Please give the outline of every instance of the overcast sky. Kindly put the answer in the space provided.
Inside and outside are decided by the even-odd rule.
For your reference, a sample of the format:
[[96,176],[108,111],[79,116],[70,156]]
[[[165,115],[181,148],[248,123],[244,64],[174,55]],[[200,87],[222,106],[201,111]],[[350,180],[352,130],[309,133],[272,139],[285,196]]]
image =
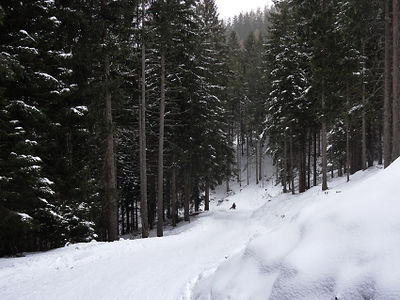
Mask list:
[[244,12],[252,10],[256,10],[258,7],[262,8],[265,6],[271,6],[272,2],[271,0],[216,0],[216,4],[217,4],[220,17],[226,19],[224,18],[232,17],[239,14],[240,12],[244,11]]

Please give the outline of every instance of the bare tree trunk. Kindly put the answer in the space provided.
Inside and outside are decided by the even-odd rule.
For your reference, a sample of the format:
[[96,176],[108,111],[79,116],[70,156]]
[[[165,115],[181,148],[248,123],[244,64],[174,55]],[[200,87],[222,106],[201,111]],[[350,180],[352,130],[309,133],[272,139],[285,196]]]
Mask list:
[[243,109],[241,101],[240,100],[239,106],[240,110],[240,133],[241,139],[240,137],[241,143],[241,152],[242,158],[244,155],[244,144],[245,140],[244,135],[244,130],[243,113]]
[[[350,180],[350,117],[348,114],[346,117],[346,166],[347,182],[351,181]],[[346,106],[348,110],[349,108],[350,103],[349,96],[349,87],[347,82],[346,87]]]
[[184,169],[184,220],[186,221],[190,221],[189,212],[190,208],[190,204],[191,186],[190,179],[191,173],[187,164]]
[[399,107],[398,103],[399,99],[399,54],[398,49],[399,51],[399,0],[393,0],[393,60],[392,75],[393,99],[392,104],[393,124],[392,151],[392,161],[396,160],[399,157],[400,153],[399,124]]
[[286,133],[285,131],[284,142],[284,153],[283,170],[282,178],[283,192],[286,193],[287,193],[287,187],[288,163],[288,159],[287,139]]
[[298,161],[299,169],[299,193],[301,193],[305,192],[306,186],[306,172],[305,153],[305,136],[301,136],[303,137],[300,137],[300,141],[298,143],[299,148],[298,151],[298,155],[299,163]]
[[[365,88],[365,84],[364,71],[365,67],[363,64],[361,79],[362,77],[362,106],[363,104],[362,113],[362,168],[364,171],[367,167],[367,154],[366,135],[366,108],[367,104],[366,101]],[[365,56],[365,42],[366,41],[362,40],[362,54],[364,58]]]
[[[327,140],[326,117],[326,79],[325,74],[322,75],[321,98],[321,108],[323,117],[322,118],[322,190],[324,191],[328,189],[327,182]],[[325,57],[327,49],[323,49],[322,62],[322,68],[325,69],[326,67],[326,62]],[[326,0],[322,0],[322,12],[325,13],[326,9]],[[326,34],[326,25],[324,19],[323,28],[324,34]]]
[[330,155],[331,153],[330,157],[331,165],[331,171],[330,169],[331,173],[331,177],[333,180],[334,176],[334,162],[333,153],[331,150]]
[[322,110],[323,114],[322,125],[322,173],[322,190],[324,191],[328,189],[327,182],[327,141],[326,118],[325,113],[326,115],[326,100],[325,96],[326,88],[325,83],[325,79],[323,76],[322,83]]
[[145,124],[146,102],[146,73],[145,75],[146,67],[145,61],[146,59],[145,51],[144,34],[145,10],[144,0],[142,0],[142,40],[141,75],[141,96],[139,108],[139,129],[140,135],[139,139],[140,145],[140,176],[141,182],[140,186],[141,194],[141,203],[140,210],[141,214],[142,232],[142,238],[147,238],[149,234],[148,216],[147,201],[147,182],[146,149],[146,135]]
[[163,196],[163,173],[164,169],[163,164],[164,156],[163,158],[164,146],[164,126],[165,104],[165,56],[163,52],[161,55],[161,84],[160,91],[161,89],[160,106],[159,134],[158,169],[158,199],[157,216],[158,220],[157,225],[157,236],[159,237],[163,236],[163,219],[164,215]]
[[317,184],[317,155],[318,157],[317,148],[317,132],[318,131],[314,130],[314,144],[313,161],[313,186],[316,186]]
[[165,186],[164,199],[164,221],[167,219],[171,219],[171,192],[170,194],[171,188],[171,176],[167,176],[164,173],[164,177],[166,182]]
[[200,201],[199,188],[198,177],[197,179],[196,177],[195,182],[192,186],[193,186],[192,191],[192,197],[194,197],[194,206],[195,204],[194,210],[195,212],[199,212]]
[[205,211],[209,211],[209,204],[210,196],[209,198],[210,193],[209,182],[207,177],[205,185]]
[[338,177],[342,177],[343,176],[342,169],[342,162],[340,159],[338,167]]
[[390,61],[390,48],[391,44],[390,39],[390,0],[385,0],[385,50],[384,73],[384,112],[383,123],[384,147],[384,166],[385,168],[389,166],[391,161],[391,119],[392,115],[391,111],[390,94],[390,74],[391,70]]
[[258,168],[259,160],[259,154],[258,143],[259,143],[257,139],[256,146],[256,162],[255,166],[256,172],[256,182],[257,186],[259,182],[259,166]]
[[378,164],[381,165],[382,165],[383,161],[382,144],[382,130],[380,125],[377,133],[377,139],[378,157]]
[[312,138],[311,131],[309,128],[308,133],[308,147],[307,162],[308,160],[307,167],[307,189],[310,189],[311,183],[311,154]]
[[[125,209],[125,205],[121,205],[120,209],[121,209],[120,215],[121,217],[121,229],[120,234],[123,235],[125,234],[125,214],[127,210],[128,212],[128,209]],[[126,226],[129,227],[129,225]],[[129,220],[128,221],[129,223]]]
[[[131,208],[129,205],[126,209],[126,221],[127,225],[126,229],[126,233],[130,233],[131,231],[132,225],[131,221],[131,217],[130,217],[132,214]],[[133,207],[133,202],[132,205]]]
[[136,205],[135,206],[135,213],[134,211],[135,219],[135,229],[138,229],[139,225],[138,222],[139,224],[138,212],[139,208],[138,207],[138,201],[135,201]]
[[247,185],[249,185],[250,179],[250,172],[249,155],[249,139],[247,135],[246,137],[246,151],[247,167]]
[[175,159],[173,159],[173,164],[171,172],[171,212],[172,222],[172,226],[175,227],[177,222],[177,208],[176,189],[176,169],[174,163],[175,165]]
[[262,145],[261,141],[258,142],[259,156],[259,181],[262,181],[262,175],[263,177],[262,170],[262,157],[263,159],[262,150]]
[[242,174],[241,165],[241,155],[240,142],[241,144],[240,137],[240,130],[238,131],[237,140],[237,157],[238,175],[238,182],[241,187],[241,172]]
[[294,179],[294,162],[293,139],[291,135],[290,137],[290,170],[290,174],[291,188],[292,194],[295,194]]
[[[111,93],[109,84],[110,68],[110,63],[108,53],[105,53],[103,60],[104,93],[104,98],[105,112],[104,119],[106,131],[106,149],[104,159],[103,173],[104,187],[104,196],[103,207],[106,227],[107,237],[109,241],[115,241],[118,237],[118,209],[117,192],[116,173],[114,147],[112,111],[112,104]],[[104,23],[103,36],[103,42],[106,43],[108,32],[105,24]],[[106,1],[102,0],[102,9],[105,9]]]

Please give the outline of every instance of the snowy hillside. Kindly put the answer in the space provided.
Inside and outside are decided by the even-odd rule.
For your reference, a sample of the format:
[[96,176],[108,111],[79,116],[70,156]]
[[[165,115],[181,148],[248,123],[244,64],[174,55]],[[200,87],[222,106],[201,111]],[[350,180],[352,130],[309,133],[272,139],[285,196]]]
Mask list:
[[344,178],[334,181],[328,193],[322,193],[318,187],[300,196],[287,196],[281,195],[256,212],[253,216],[265,225],[265,230],[254,237],[241,252],[219,266],[215,273],[196,282],[193,299],[308,299],[383,299],[400,299],[400,199],[397,187],[400,175],[400,160],[387,169],[379,172],[375,169],[357,173],[349,184],[345,183]]
[[[234,185],[232,195],[227,198],[222,188],[215,193],[210,212],[201,214],[193,222],[168,231],[166,237],[141,240],[127,240],[111,243],[93,243],[72,245],[45,253],[31,254],[21,258],[0,258],[0,299],[222,299],[335,299],[400,299],[400,199],[396,189],[400,172],[400,159],[386,170],[375,168],[355,174],[348,184],[343,177],[332,181],[328,193],[321,192],[318,186],[301,195],[281,195],[279,187],[275,187],[272,182],[240,188]],[[235,211],[229,209],[234,201],[238,207]]]

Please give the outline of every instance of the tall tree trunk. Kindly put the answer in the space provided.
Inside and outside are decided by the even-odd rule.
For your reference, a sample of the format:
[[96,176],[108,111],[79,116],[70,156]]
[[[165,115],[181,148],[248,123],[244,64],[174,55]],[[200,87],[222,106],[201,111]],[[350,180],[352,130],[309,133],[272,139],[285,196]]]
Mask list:
[[[115,241],[118,237],[118,209],[117,192],[116,173],[114,147],[112,111],[112,104],[111,93],[109,84],[110,66],[109,56],[107,52],[103,59],[104,96],[105,114],[106,142],[106,147],[103,170],[104,190],[104,201],[103,205],[107,235],[108,241]],[[106,43],[108,32],[105,24],[104,23],[103,42]],[[105,9],[106,1],[102,0],[102,9]]]
[[209,182],[207,177],[205,185],[205,211],[209,211],[209,204],[210,196],[209,198],[210,193]]
[[193,183],[192,195],[194,202],[195,206],[194,210],[195,212],[199,212],[200,200],[199,189],[198,178],[196,178],[195,183],[194,185]]
[[262,151],[262,145],[261,141],[258,141],[259,160],[258,164],[259,172],[258,171],[259,177],[259,181],[262,181],[262,175],[263,177],[262,170],[262,156],[263,158]]
[[123,235],[125,234],[125,213],[127,210],[126,208],[125,210],[125,205],[121,205],[121,210],[120,214],[121,218],[121,229],[120,234]]
[[242,158],[240,146],[241,142],[240,136],[241,134],[239,129],[237,137],[237,156],[238,174],[238,182],[240,187],[241,185],[241,175],[242,171],[241,166],[241,158]]
[[382,140],[382,132],[381,125],[379,125],[379,127],[377,131],[377,142],[378,160],[378,164],[381,165],[382,165],[383,161],[383,156],[382,149],[383,151]]
[[316,186],[317,184],[317,155],[318,157],[317,148],[317,132],[318,131],[314,130],[314,143],[313,160],[313,186]]
[[177,222],[177,208],[176,189],[176,172],[175,161],[175,157],[173,154],[173,160],[171,174],[171,212],[172,222],[172,226],[175,227]]
[[[126,209],[126,233],[130,233],[131,231],[131,221],[130,214],[132,214],[131,208],[129,205]],[[132,204],[133,206],[133,203]]]
[[[351,181],[350,180],[350,116],[347,112],[346,121],[346,166],[347,182]],[[346,87],[346,106],[348,110],[350,105],[349,87],[347,82]]]
[[325,82],[325,78],[323,76],[322,83],[322,110],[323,114],[322,125],[322,156],[322,190],[324,191],[328,189],[327,182],[327,140],[326,119],[326,98],[325,94],[326,90]]
[[249,154],[249,139],[247,135],[246,137],[246,151],[247,167],[247,185],[249,185],[250,181],[250,171]]
[[392,115],[391,111],[390,94],[390,74],[391,70],[390,61],[390,48],[391,44],[390,33],[390,0],[385,0],[385,49],[384,72],[384,113],[383,120],[384,150],[384,166],[385,168],[389,166],[391,161],[391,119]]
[[244,155],[244,144],[245,140],[244,135],[244,130],[243,113],[243,109],[241,101],[240,101],[239,105],[240,117],[240,133],[241,139],[240,137],[241,143],[241,152],[242,158]]
[[165,188],[166,191],[164,193],[164,222],[166,219],[171,219],[171,192],[170,194],[171,186],[171,178],[170,176],[166,176],[164,175],[166,181]]
[[163,173],[164,169],[163,165],[164,155],[163,156],[164,148],[164,126],[165,104],[165,56],[163,52],[161,55],[161,86],[160,88],[161,92],[160,99],[159,134],[158,165],[158,202],[157,213],[158,217],[157,228],[157,236],[159,237],[163,236],[163,219],[164,215],[163,194]]
[[284,152],[283,171],[282,178],[283,192],[286,193],[287,193],[287,181],[288,173],[288,155],[287,142],[287,138],[286,133],[285,131],[284,140]]
[[[153,229],[157,213],[156,206],[156,202],[157,192],[155,188],[149,190],[148,193],[147,197],[148,203],[148,217],[149,229],[151,230]],[[153,173],[148,174],[148,185],[152,187],[155,187],[157,183],[157,175]]]
[[294,179],[294,157],[293,142],[293,138],[294,137],[290,136],[290,169],[289,167],[290,172],[290,176],[291,188],[292,194],[295,194]]
[[310,189],[311,185],[311,155],[312,137],[311,131],[309,128],[308,133],[308,147],[307,162],[308,160],[307,167],[307,189]]
[[333,180],[334,176],[334,162],[333,151],[331,151],[330,154],[330,159],[331,171],[330,169],[331,173],[331,177]]
[[145,127],[146,99],[146,61],[144,36],[145,34],[144,30],[145,14],[145,7],[144,0],[142,0],[142,38],[141,69],[141,95],[139,109],[139,128],[140,166],[140,177],[141,203],[140,210],[141,214],[142,234],[142,238],[147,238],[149,235],[148,214],[147,203],[147,182],[146,149],[146,131]]
[[[327,182],[327,143],[326,114],[326,78],[325,74],[322,75],[321,96],[321,109],[323,117],[322,118],[322,157],[322,190],[324,191],[328,189]],[[322,58],[322,64],[323,72],[326,72],[326,60],[325,56],[328,49],[324,48]],[[322,0],[322,10],[324,14],[326,11],[326,0]],[[323,26],[324,34],[326,34],[326,23],[325,25],[326,20],[323,20]],[[326,45],[323,46],[326,47]]]
[[301,136],[298,144],[299,148],[298,150],[299,168],[299,193],[301,193],[305,192],[306,186],[306,174],[305,155],[305,136]]
[[190,179],[191,173],[187,164],[184,169],[184,220],[186,221],[190,221],[189,212],[190,208],[190,204],[191,186]]
[[255,166],[256,174],[255,173],[256,177],[256,183],[258,186],[259,180],[259,166],[258,168],[259,160],[258,143],[259,143],[257,139],[256,144],[256,162]]
[[393,56],[392,79],[393,95],[392,108],[393,120],[392,124],[393,130],[392,147],[392,161],[396,160],[399,157],[400,153],[399,124],[399,108],[398,104],[399,98],[399,39],[399,0],[393,0],[393,49]]
[[[362,106],[363,104],[362,113],[362,168],[364,171],[367,167],[367,144],[366,140],[367,136],[366,131],[366,110],[367,102],[366,104],[365,85],[365,80],[364,75],[365,77],[365,73],[364,71],[365,67],[363,64],[362,77],[361,75],[362,81]],[[362,54],[364,58],[365,56],[365,42],[366,41],[362,40]]]

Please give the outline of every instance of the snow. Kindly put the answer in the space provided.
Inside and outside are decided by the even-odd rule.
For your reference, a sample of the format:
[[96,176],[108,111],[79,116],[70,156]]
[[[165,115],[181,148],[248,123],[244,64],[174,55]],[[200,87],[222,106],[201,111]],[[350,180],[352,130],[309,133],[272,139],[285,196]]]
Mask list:
[[18,154],[17,159],[26,161],[32,163],[38,163],[42,162],[42,159],[40,157],[31,155],[19,155]]
[[57,25],[60,25],[61,23],[62,22],[58,20],[57,17],[53,16],[48,19],[52,21]]
[[88,110],[87,106],[75,106],[77,107],[72,107],[71,110],[72,111],[79,116],[84,116],[88,111]]
[[48,81],[52,81],[58,83],[59,81],[55,78],[49,74],[42,72],[35,72],[35,74],[40,76],[44,78]]
[[40,182],[47,185],[52,185],[55,183],[51,181],[47,178],[45,177],[41,178],[40,177]]
[[314,188],[302,195],[289,196],[281,195],[256,212],[253,219],[264,218],[265,230],[253,238],[242,251],[230,260],[220,265],[213,274],[197,282],[194,288],[193,299],[335,299],[400,299],[400,256],[398,252],[400,245],[400,221],[398,217],[400,206],[396,192],[398,178],[400,174],[400,159],[386,170],[379,172],[375,169],[357,173],[352,179],[352,183],[346,184],[344,178],[331,182],[331,190],[323,194],[319,188]]
[[28,52],[30,52],[36,55],[38,55],[38,50],[36,48],[21,46],[17,46],[16,49],[22,50]]
[[21,218],[21,220],[25,222],[26,221],[28,221],[32,219],[32,217],[25,213],[17,213]]
[[33,41],[35,41],[35,40],[32,36],[28,34],[28,32],[24,30],[22,30],[18,31]]
[[28,139],[27,140],[26,138],[25,143],[32,146],[38,145],[37,141],[32,141]]
[[34,106],[29,105],[24,102],[25,101],[20,100],[16,100],[12,102],[15,102],[13,103],[21,107],[26,111],[37,112],[35,113],[40,113],[40,111]]
[[[207,299],[335,299],[400,299],[400,219],[398,215],[400,208],[396,189],[400,171],[400,159],[385,170],[375,167],[352,176],[349,184],[342,177],[329,182],[330,190],[325,193],[316,187],[301,195],[285,195],[280,192],[280,187],[274,185],[271,164],[265,160],[265,177],[261,184],[240,187],[231,181],[232,192],[227,195],[222,186],[214,193],[210,211],[193,218],[191,223],[182,224],[174,229],[168,228],[162,238],[123,240],[111,243],[95,242],[75,244],[44,253],[28,254],[23,258],[0,258],[0,299]],[[238,207],[235,211],[229,209],[234,201]]]
[[38,198],[39,200],[45,204],[49,204],[49,203],[46,199],[39,197]]

